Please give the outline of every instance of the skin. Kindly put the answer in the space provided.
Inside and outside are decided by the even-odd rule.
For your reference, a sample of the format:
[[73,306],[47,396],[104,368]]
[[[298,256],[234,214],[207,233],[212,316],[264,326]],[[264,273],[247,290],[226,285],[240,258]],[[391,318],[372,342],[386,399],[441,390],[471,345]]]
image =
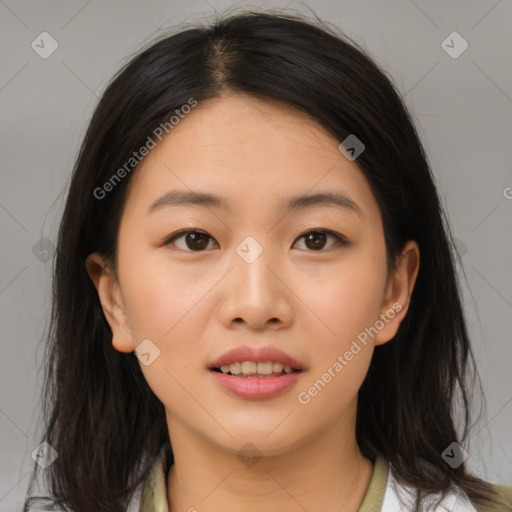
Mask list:
[[[147,337],[160,349],[160,354],[149,366],[140,365],[148,384],[165,406],[168,429],[175,459],[167,478],[167,497],[170,511],[267,510],[301,511],[305,510],[358,511],[370,481],[374,465],[360,453],[355,436],[357,394],[369,367],[374,347],[392,339],[406,314],[419,266],[419,250],[415,241],[405,243],[395,271],[388,274],[381,214],[374,196],[356,161],[349,161],[338,149],[339,142],[316,122],[288,106],[241,95],[229,95],[200,103],[150,152],[133,175],[119,230],[117,276],[97,252],[87,257],[87,268],[112,331],[112,345],[121,352],[131,352]],[[235,397],[216,385],[207,367],[214,359],[239,344],[277,346],[302,363],[305,369],[295,386],[278,396],[261,400]],[[329,383],[307,405],[297,401],[298,392],[307,390],[349,348],[359,333],[371,326],[397,302],[402,307]],[[209,192],[225,196],[233,212],[202,206],[174,206],[147,213],[149,206],[164,193],[173,189]],[[363,215],[331,206],[314,206],[306,210],[283,211],[284,200],[290,196],[316,193],[322,190],[343,192],[356,202]],[[198,229],[210,235],[200,250],[183,236],[165,247],[164,241],[181,229]],[[235,250],[247,236],[252,236],[264,250],[254,262],[248,264]],[[316,229],[329,229],[344,236],[351,244],[342,246],[331,236],[309,246],[304,235]],[[249,468],[236,455],[248,441],[257,447],[261,458]]]

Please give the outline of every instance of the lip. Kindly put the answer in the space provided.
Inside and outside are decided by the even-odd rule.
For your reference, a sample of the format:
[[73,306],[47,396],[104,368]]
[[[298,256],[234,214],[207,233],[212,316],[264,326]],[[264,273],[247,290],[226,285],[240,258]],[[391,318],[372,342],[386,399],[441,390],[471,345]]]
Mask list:
[[230,393],[243,398],[260,399],[270,398],[281,394],[294,385],[302,374],[302,371],[294,372],[280,376],[272,377],[238,377],[220,373],[210,369],[210,373],[215,381],[224,389]]
[[[304,365],[281,350],[275,347],[270,346],[254,348],[247,346],[241,346],[227,351],[221,356],[215,360],[209,365],[209,369],[220,368],[220,366],[238,362],[248,361],[263,362],[269,361],[282,363],[284,365],[288,365],[294,369],[299,370],[305,370]],[[266,377],[265,380],[280,379],[283,377]],[[243,378],[243,380],[256,380],[249,378]],[[228,377],[232,379],[235,377]]]

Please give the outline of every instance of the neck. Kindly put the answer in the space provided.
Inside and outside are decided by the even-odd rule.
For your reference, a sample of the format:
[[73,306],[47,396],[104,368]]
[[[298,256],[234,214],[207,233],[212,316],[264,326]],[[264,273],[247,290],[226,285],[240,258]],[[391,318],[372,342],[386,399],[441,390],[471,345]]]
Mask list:
[[188,428],[173,417],[167,418],[174,459],[167,478],[167,498],[170,512],[185,511],[211,512],[236,508],[248,512],[258,512],[262,510],[322,510],[326,512],[339,511],[342,504],[344,512],[357,512],[363,500],[373,472],[373,463],[361,454],[355,438],[355,428],[349,429],[347,425],[356,425],[351,421],[339,421],[326,431],[319,433],[291,448],[276,455],[262,455],[251,460],[241,460],[237,451],[228,451]]

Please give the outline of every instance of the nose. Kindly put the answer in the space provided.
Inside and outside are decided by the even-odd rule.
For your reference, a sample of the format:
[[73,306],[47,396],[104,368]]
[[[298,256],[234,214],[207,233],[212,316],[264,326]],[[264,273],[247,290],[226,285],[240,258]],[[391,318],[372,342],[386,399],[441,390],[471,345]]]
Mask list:
[[277,330],[291,325],[293,318],[293,295],[291,288],[283,271],[284,266],[276,262],[275,258],[271,258],[270,251],[263,250],[254,260],[245,256],[241,249],[233,258],[234,269],[228,275],[222,290],[223,301],[220,310],[221,320],[227,329],[237,324],[243,324],[254,330]]

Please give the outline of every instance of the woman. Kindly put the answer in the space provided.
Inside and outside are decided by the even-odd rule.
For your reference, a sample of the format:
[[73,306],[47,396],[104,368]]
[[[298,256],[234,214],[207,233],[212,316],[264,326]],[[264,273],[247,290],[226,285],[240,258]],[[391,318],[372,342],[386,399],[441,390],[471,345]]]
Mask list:
[[[99,101],[77,160],[60,229],[55,267],[52,327],[48,336],[45,439],[57,456],[45,470],[54,508],[89,511],[341,510],[348,511],[413,510],[507,510],[506,488],[487,483],[468,472],[463,445],[468,433],[471,377],[476,379],[454,263],[455,250],[428,163],[411,119],[392,83],[357,44],[321,25],[281,14],[248,12],[179,32],[155,43],[132,59],[115,77]],[[456,414],[466,420],[460,432],[455,427]]]

